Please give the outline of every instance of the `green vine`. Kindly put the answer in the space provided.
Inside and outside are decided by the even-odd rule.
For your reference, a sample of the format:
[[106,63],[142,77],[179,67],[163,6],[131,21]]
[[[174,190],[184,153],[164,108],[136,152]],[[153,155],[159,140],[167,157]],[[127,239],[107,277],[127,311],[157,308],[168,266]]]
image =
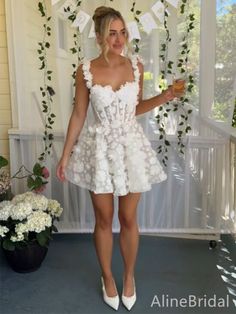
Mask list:
[[[186,18],[186,28],[184,37],[182,38],[181,51],[181,56],[178,60],[177,68],[179,69],[180,73],[184,75],[187,83],[187,92],[191,93],[194,87],[194,80],[192,75],[188,75],[188,63],[190,50],[189,37],[190,32],[194,29],[194,23],[195,19],[194,14],[188,14]],[[178,126],[179,126],[178,131],[178,145],[180,153],[184,154],[185,144],[184,146],[183,139],[190,130],[191,130],[191,126],[187,123],[190,115],[193,111],[191,109],[187,110],[185,109],[185,105],[190,100],[185,96],[180,99],[180,104],[179,108],[182,110],[182,114],[180,116],[180,120]],[[182,0],[181,10],[181,14],[184,14],[186,4],[188,5],[187,12],[189,12],[189,2],[186,0]],[[175,110],[176,111],[177,107]]]
[[[77,54],[77,56],[78,64],[82,63],[81,62],[82,58],[81,36],[81,32],[80,34],[79,28],[77,28],[73,35],[73,40],[74,46],[69,49],[72,54]],[[76,9],[72,12],[70,12],[70,7],[67,8],[67,12],[72,13],[68,16],[68,20],[72,22],[73,23],[76,18],[77,12],[78,14],[78,9],[80,8],[82,4],[82,0],[77,0],[76,7]],[[77,64],[73,63],[72,62],[73,71],[72,75],[71,75],[74,81],[73,86],[75,86],[75,80],[76,74]]]
[[[135,0],[132,4],[132,8],[130,10],[133,14],[133,16],[137,23],[140,24],[140,21],[138,17],[142,12],[143,11],[137,10],[136,9],[136,2]],[[140,40],[138,39],[134,39],[135,52],[138,53],[140,49],[139,46],[139,44]]]
[[43,86],[40,86],[40,90],[42,99],[41,103],[42,105],[42,111],[44,114],[44,134],[43,138],[44,144],[44,149],[40,156],[37,160],[45,161],[47,155],[50,155],[54,137],[52,131],[52,125],[54,124],[56,115],[52,111],[52,104],[53,100],[52,98],[55,94],[54,90],[50,84],[52,77],[52,71],[48,69],[47,56],[47,50],[50,49],[50,43],[48,38],[51,36],[51,27],[49,26],[49,22],[52,17],[47,15],[47,9],[45,1],[38,2],[38,9],[45,21],[43,25],[44,29],[43,40],[40,42],[38,42],[39,47],[38,52],[41,65],[39,69],[43,71]]
[[[180,98],[178,102],[174,101],[165,103],[165,106],[160,106],[157,114],[155,118],[157,123],[159,127],[159,139],[162,143],[157,149],[158,153],[162,155],[162,163],[167,166],[168,155],[168,151],[170,147],[170,143],[167,139],[165,129],[165,121],[168,117],[168,113],[171,111],[181,110],[179,117],[177,132],[177,136],[178,140],[177,145],[178,151],[183,155],[185,146],[183,140],[186,134],[191,130],[191,126],[188,123],[189,116],[193,110],[186,110],[186,105],[188,102],[188,98],[185,96]],[[184,33],[184,36],[181,41],[181,56],[178,58],[177,67],[182,75],[183,74],[187,84],[187,91],[191,93],[194,86],[193,76],[187,74],[189,54],[190,53],[189,42],[189,36],[190,32],[194,29],[194,14],[188,14],[186,17],[186,29]],[[161,79],[159,87],[162,91],[166,88],[166,84],[163,84],[167,75],[174,75],[173,68],[174,63],[172,60],[168,60],[168,48],[171,41],[170,32],[168,28],[168,15],[167,11],[168,3],[164,0],[160,0],[164,5],[164,29],[166,34],[164,43],[161,44],[160,54],[161,66]],[[180,6],[180,14],[184,15],[186,8],[187,0],[181,0],[182,2]]]

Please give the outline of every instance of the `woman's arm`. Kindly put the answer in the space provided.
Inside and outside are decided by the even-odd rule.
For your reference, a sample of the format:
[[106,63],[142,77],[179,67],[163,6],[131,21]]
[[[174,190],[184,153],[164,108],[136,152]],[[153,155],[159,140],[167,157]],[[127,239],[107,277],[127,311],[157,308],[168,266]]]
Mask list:
[[75,102],[74,107],[71,115],[69,123],[65,142],[62,155],[60,160],[57,166],[56,173],[59,180],[64,181],[65,179],[65,170],[72,150],[73,146],[79,135],[83,126],[87,113],[88,106],[89,100],[89,92],[87,88],[86,83],[83,76],[82,65],[80,65],[77,70],[76,75],[76,81]]
[[139,93],[138,97],[139,101],[138,105],[136,107],[136,115],[139,115],[147,112],[155,108],[156,107],[161,105],[171,100],[175,97],[173,93],[173,89],[172,86],[169,87],[159,95],[153,97],[145,100],[142,99],[143,81],[143,72],[144,72],[143,68],[143,64],[139,62],[138,65],[140,73],[139,89]]
[[62,155],[62,159],[68,160],[69,157],[71,153],[73,146],[79,135],[83,127],[87,112],[89,100],[89,92],[85,81],[83,76],[82,65],[80,65],[77,70],[76,75],[76,83],[75,98],[75,102],[73,110],[70,119],[68,127],[67,132],[66,138]]

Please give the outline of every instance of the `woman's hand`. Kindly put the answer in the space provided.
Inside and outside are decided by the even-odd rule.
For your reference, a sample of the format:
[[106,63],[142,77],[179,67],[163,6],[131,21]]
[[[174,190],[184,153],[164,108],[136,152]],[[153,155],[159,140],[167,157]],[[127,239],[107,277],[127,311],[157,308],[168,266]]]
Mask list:
[[56,173],[58,179],[63,182],[64,180],[65,182],[65,169],[68,162],[68,160],[69,159],[65,158],[62,157],[57,166]]
[[[163,91],[161,95],[162,95],[164,101],[163,102],[165,103],[174,99],[174,98],[178,98],[182,97],[185,93],[185,81],[183,80],[176,80],[176,81],[175,85],[171,85],[164,91]],[[180,82],[180,84],[178,83]],[[178,85],[179,84],[179,87]]]
[[161,95],[163,98],[163,103],[165,103],[172,100],[176,97],[174,94],[173,86],[171,85],[169,86],[168,87],[168,88],[161,93]]

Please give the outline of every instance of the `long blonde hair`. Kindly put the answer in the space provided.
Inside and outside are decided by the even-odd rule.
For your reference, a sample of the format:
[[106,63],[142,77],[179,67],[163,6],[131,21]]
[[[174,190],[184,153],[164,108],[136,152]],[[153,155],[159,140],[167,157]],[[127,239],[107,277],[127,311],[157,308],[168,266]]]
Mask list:
[[104,54],[105,59],[109,64],[109,61],[107,57],[107,52],[108,54],[109,47],[106,40],[109,35],[109,31],[111,23],[114,20],[119,19],[123,22],[126,32],[127,36],[126,37],[126,46],[127,50],[126,54],[132,53],[131,52],[131,47],[129,43],[129,39],[128,30],[124,19],[120,12],[110,7],[102,6],[101,6],[97,8],[96,9],[92,18],[94,22],[95,26],[95,33],[99,35],[101,39],[101,41],[99,44]]

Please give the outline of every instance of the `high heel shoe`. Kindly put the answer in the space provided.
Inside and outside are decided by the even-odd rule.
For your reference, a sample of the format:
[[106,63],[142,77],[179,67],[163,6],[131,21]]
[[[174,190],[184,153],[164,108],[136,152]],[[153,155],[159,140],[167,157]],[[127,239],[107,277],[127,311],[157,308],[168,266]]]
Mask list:
[[135,303],[137,298],[136,297],[136,292],[135,281],[133,277],[134,290],[134,294],[132,296],[128,297],[124,295],[124,280],[123,283],[122,300],[122,301],[125,307],[129,310],[131,310],[131,309]]
[[114,309],[117,310],[118,310],[119,304],[119,299],[118,292],[116,296],[112,297],[107,296],[106,289],[105,291],[105,286],[104,282],[103,277],[101,277],[102,285],[102,289],[104,302]]

